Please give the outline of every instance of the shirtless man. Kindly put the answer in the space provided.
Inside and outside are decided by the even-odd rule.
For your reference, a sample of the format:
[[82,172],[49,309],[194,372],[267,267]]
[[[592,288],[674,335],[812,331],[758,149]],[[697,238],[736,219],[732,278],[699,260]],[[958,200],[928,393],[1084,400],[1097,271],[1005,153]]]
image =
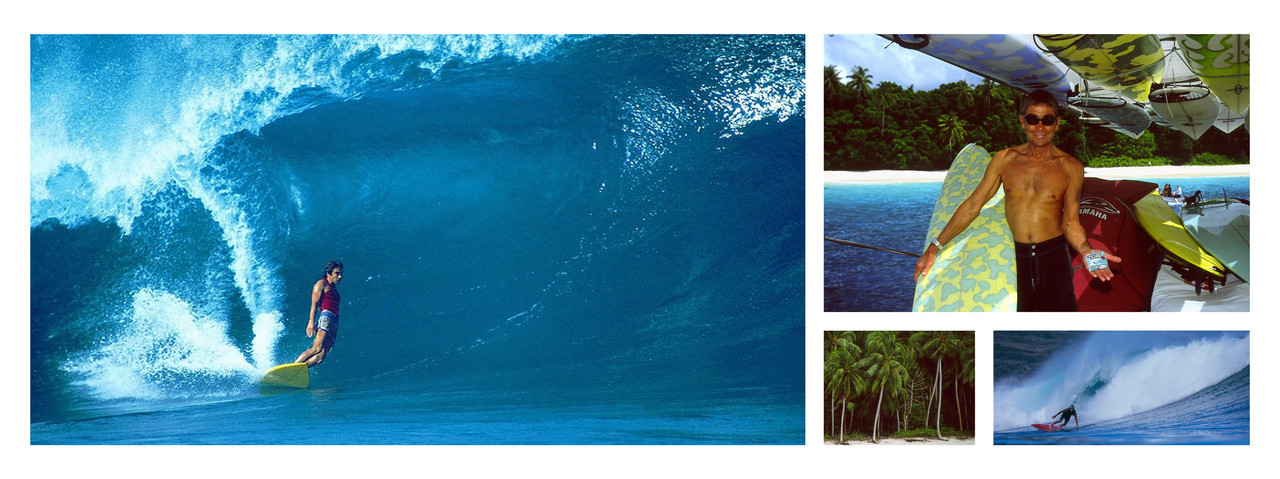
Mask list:
[[[1018,281],[1018,311],[1077,311],[1073,285],[1070,247],[1084,255],[1094,252],[1079,221],[1078,207],[1083,179],[1083,165],[1051,142],[1059,126],[1058,104],[1051,94],[1039,89],[1023,99],[1020,123],[1029,141],[1021,145],[996,152],[976,189],[957,209],[954,215],[917,262],[914,275],[917,282],[931,268],[941,247],[967,228],[1003,184],[1005,194],[1006,218],[1015,240]],[[1114,275],[1105,263],[1089,268],[1091,276],[1108,282]],[[1119,257],[1097,250],[1109,261],[1120,263]]]

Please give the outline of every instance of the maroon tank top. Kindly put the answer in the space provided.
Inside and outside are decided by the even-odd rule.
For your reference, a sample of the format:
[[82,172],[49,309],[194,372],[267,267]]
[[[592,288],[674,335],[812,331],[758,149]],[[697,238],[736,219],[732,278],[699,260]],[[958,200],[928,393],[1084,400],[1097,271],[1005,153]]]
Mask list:
[[335,315],[339,315],[339,308],[340,296],[335,286],[329,283],[326,278],[322,278],[322,279],[328,287],[326,292],[322,293],[321,302],[321,310],[327,310],[331,312]]

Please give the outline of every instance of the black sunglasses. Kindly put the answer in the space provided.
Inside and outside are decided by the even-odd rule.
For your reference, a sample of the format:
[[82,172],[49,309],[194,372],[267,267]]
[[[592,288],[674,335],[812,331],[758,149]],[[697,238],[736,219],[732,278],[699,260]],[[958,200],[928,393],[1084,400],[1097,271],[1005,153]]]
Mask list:
[[1038,122],[1045,126],[1052,126],[1057,124],[1058,120],[1054,115],[1046,115],[1045,117],[1041,118],[1033,114],[1027,114],[1023,116],[1028,125],[1033,125]]

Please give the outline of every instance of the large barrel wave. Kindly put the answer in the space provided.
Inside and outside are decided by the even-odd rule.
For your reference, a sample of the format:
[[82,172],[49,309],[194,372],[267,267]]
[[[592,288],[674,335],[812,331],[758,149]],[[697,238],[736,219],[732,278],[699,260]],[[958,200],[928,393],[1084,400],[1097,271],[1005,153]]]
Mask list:
[[405,375],[410,378],[470,378],[519,372],[577,384],[596,374],[682,391],[764,386],[802,395],[804,42],[800,36],[33,36],[31,174],[33,422],[81,416],[98,407],[147,407],[147,400],[216,398],[242,394],[266,367],[291,359],[310,341],[303,337],[310,287],[330,258],[345,261],[342,334],[330,360],[315,372],[322,383]]
[[[997,332],[997,371],[993,402],[997,442],[1069,440],[1096,443],[1138,443],[1186,441],[1223,442],[1248,441],[1250,340],[1249,332],[1207,332],[1105,331],[1086,334],[1050,332]],[[1082,431],[1075,436],[1047,436],[1036,433],[1025,439],[1015,433],[1031,431],[1030,424],[1048,422],[1055,413],[1069,405],[1075,405]],[[1002,362],[1002,354],[1017,358]]]

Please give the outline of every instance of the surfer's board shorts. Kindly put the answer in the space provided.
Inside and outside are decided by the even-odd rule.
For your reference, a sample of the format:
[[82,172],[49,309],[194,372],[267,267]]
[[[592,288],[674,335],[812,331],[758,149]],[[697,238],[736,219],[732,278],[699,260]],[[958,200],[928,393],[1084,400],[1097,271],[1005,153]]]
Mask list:
[[1027,244],[1015,242],[1015,248],[1018,285],[1018,312],[1077,312],[1077,305],[1074,289],[1070,250],[1064,235],[1043,242]]
[[326,331],[325,337],[323,341],[322,347],[327,349],[332,348],[338,333],[338,317],[328,310],[322,310],[317,320],[317,329]]

